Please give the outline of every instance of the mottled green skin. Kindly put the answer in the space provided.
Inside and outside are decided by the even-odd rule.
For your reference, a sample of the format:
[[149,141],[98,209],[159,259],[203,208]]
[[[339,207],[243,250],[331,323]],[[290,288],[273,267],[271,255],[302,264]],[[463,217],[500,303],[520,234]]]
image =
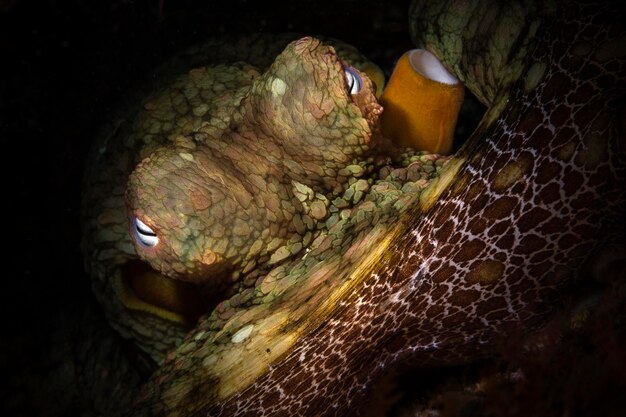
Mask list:
[[[272,79],[281,70],[286,81],[299,66],[287,67],[290,51],[266,74],[262,73],[297,35],[280,35],[233,39],[215,39],[188,50],[161,67],[150,77],[155,79],[129,98],[97,140],[86,171],[83,201],[83,249],[94,292],[113,327],[159,364],[166,353],[181,342],[191,326],[128,307],[123,300],[124,291],[120,284],[126,265],[138,259],[129,229],[128,201],[156,207],[167,200],[187,211],[186,227],[170,227],[167,210],[155,210],[163,219],[144,217],[145,221],[159,231],[162,240],[180,249],[184,246],[209,248],[222,256],[222,262],[231,268],[232,291],[239,291],[232,304],[246,300],[259,277],[271,267],[302,251],[313,242],[327,221],[336,222],[333,211],[348,209],[362,198],[364,190],[351,189],[358,177],[374,175],[384,160],[364,159],[358,155],[369,151],[370,121],[357,117],[368,104],[364,98],[348,99],[344,76],[333,53],[324,47],[315,53],[330,53],[331,60],[316,68],[318,79],[301,90],[285,90],[285,104],[261,99],[271,97]],[[223,199],[210,211],[220,222],[192,209],[190,195],[165,186],[181,180],[167,173],[167,164],[183,164],[185,173],[203,170],[198,161],[213,166],[213,174],[203,177],[202,198]],[[173,256],[170,250],[170,259],[141,254],[156,267],[174,275],[176,266],[182,279],[195,280],[188,272],[197,258],[191,250],[184,256]],[[265,106],[264,111],[282,111],[283,126],[298,125],[275,136],[282,141],[268,140],[272,127],[262,125],[260,106]],[[359,68],[369,63],[353,47],[332,41],[342,58]],[[318,118],[295,117],[304,110],[306,98],[324,106],[336,120],[318,113]],[[143,161],[133,178],[147,176],[135,199],[126,193],[130,173]],[[200,290],[210,292],[226,283],[209,279]],[[402,186],[394,179],[386,194],[399,198]],[[231,174],[220,176],[230,184],[225,189],[215,174],[225,170]],[[260,216],[260,222],[242,222],[242,216]],[[334,85],[333,95],[318,87],[323,83]],[[342,136],[351,123],[357,126],[354,135]],[[197,155],[192,162],[179,156],[182,149],[185,153]],[[301,60],[301,71],[313,71],[314,67]],[[415,163],[412,169],[413,178],[420,179],[420,171]],[[254,238],[243,240],[241,234],[248,229]],[[263,160],[250,151],[262,148]],[[271,146],[277,164],[267,157]],[[307,131],[309,139],[291,135]],[[331,79],[320,71],[334,71]],[[339,198],[338,209],[330,203]],[[241,164],[242,155],[247,155],[247,163]],[[344,191],[348,193],[345,201],[340,198]]]
[[303,237],[298,224],[321,220],[324,216],[306,209],[294,194],[297,183],[307,185],[317,194],[340,191],[347,178],[337,175],[337,171],[374,150],[381,137],[374,132],[381,109],[374,96],[371,84],[363,73],[364,85],[359,93],[350,95],[343,74],[343,66],[333,49],[311,38],[305,38],[289,45],[264,74],[253,81],[239,105],[235,107],[227,130],[219,136],[213,136],[213,129],[201,128],[189,138],[180,137],[171,145],[159,149],[142,161],[130,176],[127,194],[130,217],[135,216],[151,227],[161,240],[153,249],[136,242],[135,247],[140,257],[166,276],[191,282],[209,282],[223,271],[242,268],[246,262],[264,257],[296,236]]
[[[323,301],[329,290],[343,282],[344,274],[319,275],[321,271],[351,263],[388,230],[389,224],[409,207],[447,159],[423,153],[405,152],[393,160],[384,153],[395,153],[378,136],[377,116],[380,110],[366,75],[362,94],[349,94],[342,65],[333,50],[311,39],[292,44],[280,55],[286,37],[282,37],[223,44],[214,41],[195,49],[157,71],[164,79],[136,105],[134,99],[123,109],[113,129],[106,129],[97,144],[86,175],[84,247],[94,289],[115,329],[158,363],[181,342],[189,327],[152,314],[126,307],[118,283],[127,263],[141,257],[158,270],[177,279],[201,282],[203,291],[215,289],[217,276],[233,281],[231,295],[194,329],[204,336],[193,340],[206,346],[181,366],[180,388],[196,377],[202,378],[203,367],[193,367],[196,361],[229,353],[232,334],[249,319],[266,317],[278,308],[294,309],[293,323],[304,323],[308,313]],[[136,215],[156,231],[160,239],[159,252],[150,253],[132,243],[129,222]],[[342,57],[360,69],[364,60],[347,45],[335,44]],[[238,55],[260,66],[240,62],[200,67],[174,77],[179,68],[234,59]],[[272,51],[277,59],[267,71],[262,71]],[[91,375],[99,373],[97,366],[86,371]],[[208,253],[216,254],[212,263],[206,261]],[[223,273],[217,266],[226,266],[230,274]]]
[[553,1],[540,2],[519,0],[502,3],[487,1],[477,1],[457,2],[452,5],[446,2],[429,3],[416,1],[412,2],[409,12],[409,25],[412,38],[416,44],[433,52],[447,68],[454,72],[471,92],[485,105],[492,106],[498,92],[506,92],[512,83],[518,80],[526,62],[528,54],[534,44],[534,37],[539,26],[541,16],[553,12],[556,7]]

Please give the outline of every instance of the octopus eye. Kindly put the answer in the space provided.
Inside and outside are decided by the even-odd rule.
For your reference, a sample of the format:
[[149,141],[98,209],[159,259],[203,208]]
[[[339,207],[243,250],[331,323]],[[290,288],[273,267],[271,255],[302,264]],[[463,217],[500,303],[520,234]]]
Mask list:
[[133,219],[135,235],[138,240],[143,246],[148,247],[152,247],[156,246],[159,240],[154,231],[142,221],[135,217]]
[[348,87],[350,94],[355,94],[360,92],[362,87],[362,80],[360,76],[357,71],[353,68],[349,66],[345,66],[344,69],[345,77]]

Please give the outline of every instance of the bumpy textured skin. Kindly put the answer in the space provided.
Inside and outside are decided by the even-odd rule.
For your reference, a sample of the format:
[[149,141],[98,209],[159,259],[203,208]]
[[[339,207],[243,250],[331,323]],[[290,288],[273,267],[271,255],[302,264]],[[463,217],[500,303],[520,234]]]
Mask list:
[[[598,245],[612,235],[624,233],[618,220],[624,216],[626,173],[624,158],[624,99],[625,90],[623,45],[624,33],[616,12],[606,5],[565,3],[539,27],[535,45],[519,78],[510,88],[507,106],[498,115],[487,114],[487,123],[461,155],[462,161],[451,185],[421,214],[407,218],[373,272],[330,313],[322,323],[297,340],[293,348],[250,385],[204,409],[205,415],[344,415],[358,408],[370,383],[382,370],[400,363],[447,363],[485,355],[497,338],[516,328],[530,328],[549,308],[560,288],[571,283],[573,272]],[[195,389],[182,386],[177,397],[166,395],[162,406],[154,402],[159,396],[147,395],[134,412],[176,415],[178,400]],[[148,391],[170,394],[181,374],[176,371],[185,361],[180,354],[154,375],[160,386],[148,384]],[[208,374],[203,383],[220,386],[220,378]]]
[[[130,339],[159,363],[167,352],[180,343],[189,328],[188,324],[174,322],[142,310],[129,309],[124,300],[125,289],[121,283],[127,266],[138,258],[128,231],[128,215],[126,193],[129,176],[139,162],[167,144],[171,144],[184,135],[199,133],[192,138],[218,138],[230,130],[231,118],[237,113],[240,119],[237,123],[244,124],[243,116],[253,118],[252,112],[236,112],[243,97],[249,92],[254,80],[260,77],[289,43],[300,36],[293,34],[214,39],[183,52],[148,76],[154,82],[149,82],[127,100],[108,126],[102,129],[86,168],[82,211],[83,243],[87,270],[92,279],[92,287],[110,322],[121,335]],[[342,58],[361,69],[368,61],[353,48],[345,44],[334,42]],[[270,249],[278,249],[282,236]],[[231,247],[237,247],[237,237],[231,242]],[[280,190],[287,192],[283,183]],[[222,219],[230,217],[224,212]]]
[[503,3],[484,1],[452,2],[439,2],[433,5],[416,1],[412,2],[409,14],[411,36],[416,44],[431,51],[438,56],[446,67],[454,71],[465,85],[480,101],[489,106],[493,105],[497,94],[508,93],[512,83],[518,80],[526,64],[530,50],[534,49],[535,35],[543,17],[554,13],[556,6],[554,1],[539,2],[519,0]]
[[[359,410],[370,383],[387,369],[402,364],[450,363],[488,355],[494,342],[511,330],[532,328],[548,310],[559,289],[571,284],[573,273],[595,248],[614,235],[623,235],[619,220],[624,214],[626,179],[623,100],[625,92],[623,34],[617,13],[604,4],[563,4],[537,25],[537,35],[519,76],[502,95],[494,86],[491,107],[481,128],[407,215],[394,222],[389,216],[358,233],[359,222],[351,223],[349,215],[332,226],[353,227],[357,238],[321,239],[307,255],[267,275],[249,298],[220,319],[220,309],[195,329],[143,386],[130,415],[345,415]],[[447,4],[436,24],[440,25],[456,4]],[[485,68],[498,86],[498,75],[509,71]]]
[[355,160],[364,158],[376,148],[376,131],[381,107],[376,100],[371,82],[363,75],[364,84],[360,92],[352,95],[347,91],[343,65],[333,49],[312,38],[303,38],[289,45],[262,76],[255,80],[232,116],[227,131],[219,137],[211,137],[211,130],[201,128],[193,134],[193,140],[178,137],[174,144],[156,151],[138,165],[130,177],[127,194],[130,216],[139,218],[156,232],[160,240],[155,247],[146,247],[137,241],[135,247],[141,258],[166,275],[177,279],[200,282],[214,279],[221,271],[242,268],[245,263],[268,255],[268,248],[283,246],[295,236],[301,236],[296,224],[312,220],[294,193],[297,183],[303,184],[318,194],[339,191],[348,178],[336,174]]

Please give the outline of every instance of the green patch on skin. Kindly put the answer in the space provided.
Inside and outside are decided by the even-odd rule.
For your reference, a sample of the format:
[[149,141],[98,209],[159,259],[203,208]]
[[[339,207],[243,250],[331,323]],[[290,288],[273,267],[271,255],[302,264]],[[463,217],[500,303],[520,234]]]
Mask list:
[[526,77],[524,81],[524,88],[526,92],[532,91],[543,79],[547,71],[548,65],[544,62],[535,62],[528,71]]

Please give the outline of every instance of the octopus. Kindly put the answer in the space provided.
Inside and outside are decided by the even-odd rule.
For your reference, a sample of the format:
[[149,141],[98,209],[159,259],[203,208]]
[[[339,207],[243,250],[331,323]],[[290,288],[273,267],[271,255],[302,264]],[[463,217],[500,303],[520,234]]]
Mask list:
[[623,242],[626,172],[624,161],[624,72],[623,31],[617,30],[608,5],[559,4],[526,8],[517,3],[495,7],[484,2],[427,4],[415,0],[409,10],[414,40],[438,57],[489,109],[468,142],[451,157],[396,146],[381,130],[383,77],[377,67],[342,42],[284,36],[209,42],[188,51],[156,71],[167,84],[147,87],[100,136],[86,174],[83,246],[94,291],[112,327],[133,345],[133,355],[117,347],[114,364],[108,363],[101,383],[117,401],[100,403],[104,415],[344,415],[357,412],[373,383],[392,368],[469,362],[490,355],[497,340],[519,329],[529,333],[543,323],[560,291],[575,284],[575,271],[595,253],[596,271],[615,260],[606,245]]
[[[310,38],[304,38],[288,45],[266,72],[254,82],[233,113],[226,133],[203,137],[204,127],[194,136],[195,141],[176,138],[176,145],[157,150],[139,164],[130,177],[127,195],[131,222],[134,226],[136,249],[140,257],[166,276],[192,282],[211,280],[222,270],[242,267],[244,263],[255,262],[269,252],[268,247],[280,247],[302,235],[294,219],[308,222],[323,217],[323,213],[314,213],[295,196],[298,191],[325,196],[346,181],[335,173],[360,156],[374,150],[377,144],[372,131],[382,109],[374,97],[371,82],[352,67],[342,65],[331,49]],[[344,72],[354,80],[351,88],[340,75]],[[350,103],[348,91],[356,98]]]

